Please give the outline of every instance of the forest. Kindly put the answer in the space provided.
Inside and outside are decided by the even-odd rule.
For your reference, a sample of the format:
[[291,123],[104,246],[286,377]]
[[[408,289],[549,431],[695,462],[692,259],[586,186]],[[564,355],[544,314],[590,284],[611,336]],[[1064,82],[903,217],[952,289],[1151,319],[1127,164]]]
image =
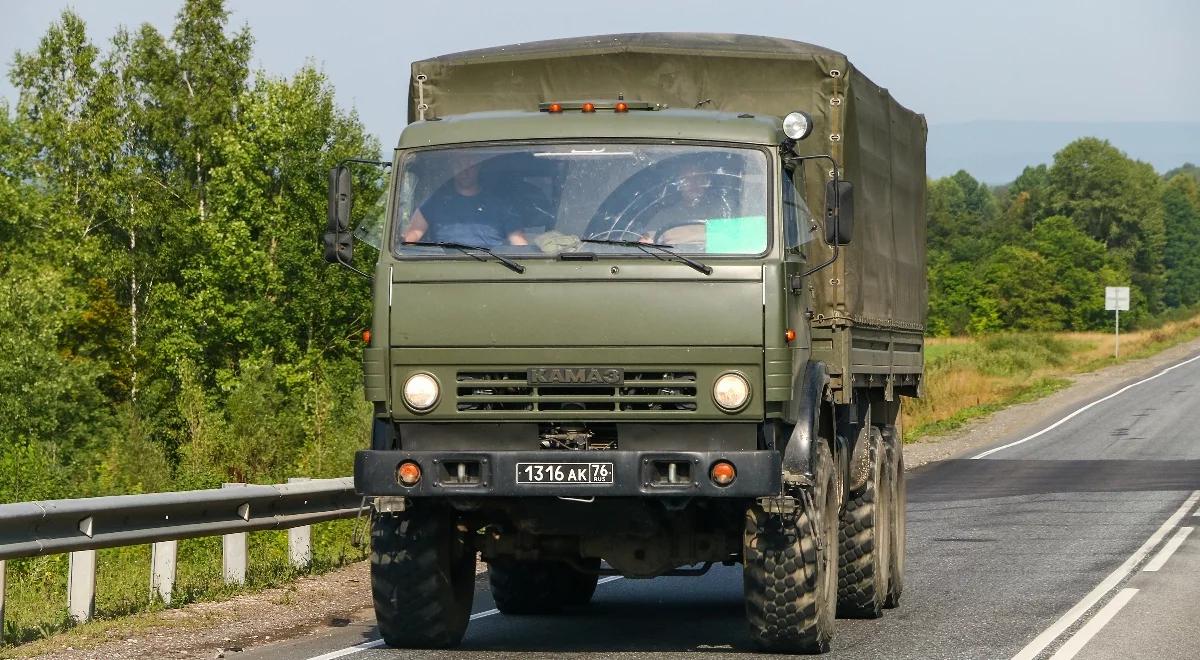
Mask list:
[[[14,54],[8,74],[20,97],[0,106],[0,383],[0,502],[208,487],[234,481],[279,482],[290,476],[348,475],[354,449],[367,441],[370,409],[361,398],[359,355],[368,313],[368,287],[351,272],[325,265],[317,245],[326,203],[326,172],[343,158],[382,153],[380,139],[367,133],[354,111],[337,106],[331,82],[312,64],[285,78],[252,69],[252,33],[232,27],[222,0],[187,0],[168,35],[148,25],[119,31],[107,44],[95,44],[80,17],[67,10],[44,34],[35,50]],[[1101,140],[1086,138],[1061,147],[1050,165],[1030,166],[1011,184],[990,187],[964,172],[929,182],[929,332],[937,336],[1098,329],[1112,323],[1102,304],[1104,285],[1131,285],[1134,309],[1122,320],[1144,327],[1200,304],[1200,169],[1188,164],[1163,175]]]

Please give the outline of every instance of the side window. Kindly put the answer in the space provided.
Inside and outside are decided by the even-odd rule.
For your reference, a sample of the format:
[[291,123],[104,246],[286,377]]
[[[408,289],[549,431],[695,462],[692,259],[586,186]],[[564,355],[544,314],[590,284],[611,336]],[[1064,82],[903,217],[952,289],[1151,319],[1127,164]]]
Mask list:
[[783,175],[783,213],[785,240],[785,249],[790,250],[797,250],[803,245],[809,242],[812,238],[811,225],[811,215],[802,195],[803,189],[803,178],[799,170],[785,168]]

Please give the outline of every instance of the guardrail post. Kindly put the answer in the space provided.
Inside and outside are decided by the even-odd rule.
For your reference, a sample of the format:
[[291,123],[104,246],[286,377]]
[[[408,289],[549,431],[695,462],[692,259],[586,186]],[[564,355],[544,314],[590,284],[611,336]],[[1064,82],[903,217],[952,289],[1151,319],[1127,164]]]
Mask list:
[[95,596],[95,584],[96,550],[82,550],[69,553],[68,599],[68,611],[71,618],[77,623],[83,623],[89,621],[94,614]]
[[[223,535],[223,567],[224,583],[229,584],[244,584],[246,577],[247,555],[247,534],[243,532]],[[244,503],[238,507],[238,516],[246,520],[249,518],[248,504]],[[225,483],[222,488],[245,487],[245,483]]]
[[170,604],[176,575],[177,540],[171,540],[152,543],[151,571],[150,586],[152,599],[155,594],[166,604]]
[[4,610],[6,587],[6,564],[5,560],[0,560],[0,646],[3,646],[4,628]]
[[[306,569],[311,566],[313,555],[311,543],[311,525],[289,528],[288,533],[288,542],[290,562],[294,568],[301,570]],[[287,483],[308,482],[310,478],[289,478]]]

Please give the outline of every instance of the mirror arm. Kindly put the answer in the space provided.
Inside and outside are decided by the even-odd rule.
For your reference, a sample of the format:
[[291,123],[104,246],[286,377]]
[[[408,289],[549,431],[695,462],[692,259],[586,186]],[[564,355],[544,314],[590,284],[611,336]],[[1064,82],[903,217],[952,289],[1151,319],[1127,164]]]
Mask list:
[[383,167],[390,167],[393,163],[389,161],[380,161],[368,159],[354,158],[346,158],[338,163],[337,167],[342,167],[349,163],[354,163],[365,164]]
[[[373,277],[355,267],[350,263],[343,261],[340,252],[337,255],[337,263],[369,281],[373,281]],[[350,232],[351,240],[352,242],[354,239],[353,234]]]
[[[834,189],[836,191],[840,190],[840,166],[832,156],[827,154],[820,154],[816,155],[804,156],[794,155],[784,156],[785,164],[798,164],[803,161],[824,159],[829,161],[832,165]],[[832,246],[833,250],[831,256],[825,261],[802,273],[801,277],[806,277],[831,265],[838,259],[840,252],[840,240],[835,240]],[[835,194],[833,199],[834,215],[834,237],[840,237],[840,194]],[[795,142],[786,139],[780,147],[787,152],[792,152]]]

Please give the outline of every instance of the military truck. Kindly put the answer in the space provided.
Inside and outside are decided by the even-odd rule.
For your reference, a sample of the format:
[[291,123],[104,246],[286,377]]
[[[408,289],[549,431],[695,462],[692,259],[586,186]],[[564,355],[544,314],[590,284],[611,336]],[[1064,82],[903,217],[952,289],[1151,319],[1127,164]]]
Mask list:
[[[925,123],[833,50],[783,39],[712,34],[623,34],[520,44],[441,56],[412,64],[409,116],[391,162],[381,250],[370,268],[374,310],[364,355],[365,391],[375,413],[371,447],[355,455],[355,488],[373,501],[371,575],[378,627],[386,643],[400,647],[452,647],[461,641],[471,613],[477,556],[487,563],[494,605],[504,614],[554,614],[587,605],[601,576],[700,575],[714,564],[742,565],[749,637],[762,648],[786,653],[828,650],[836,617],[875,617],[899,603],[903,589],[905,496],[899,413],[902,399],[921,395],[925,304]],[[325,258],[352,267],[352,171],[366,161],[347,163],[332,172]]]

